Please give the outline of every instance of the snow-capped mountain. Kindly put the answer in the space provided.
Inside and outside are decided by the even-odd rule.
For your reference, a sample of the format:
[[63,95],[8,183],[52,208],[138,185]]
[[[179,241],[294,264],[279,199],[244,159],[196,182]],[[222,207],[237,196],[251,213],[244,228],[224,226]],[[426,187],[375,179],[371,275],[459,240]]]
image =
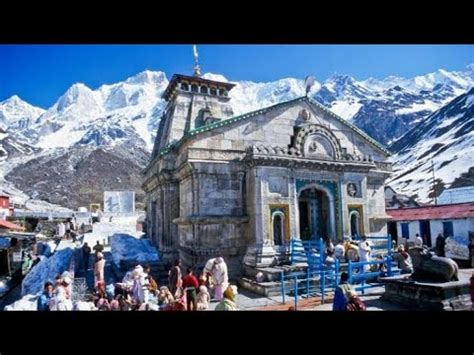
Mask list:
[[381,80],[370,78],[363,81],[357,81],[346,75],[335,75],[328,79],[314,97],[344,118],[351,121],[357,126],[382,143],[389,144],[400,137],[427,116],[443,106],[456,97],[464,93],[474,85],[474,65],[470,64],[464,71],[456,72],[451,72],[441,69],[433,73],[408,79],[391,76]]
[[0,103],[0,128],[5,130],[9,128],[13,130],[19,130],[26,127],[34,120],[42,114],[45,110],[31,105],[24,101],[16,95],[14,95],[9,98],[1,102]]
[[393,144],[391,148],[399,153],[392,157],[394,162],[394,175],[388,183],[399,192],[409,195],[417,194],[423,202],[428,202],[434,198],[433,189],[433,176],[432,161],[434,166],[435,178],[435,188],[438,194],[464,173],[474,166],[474,88],[468,92],[458,97],[422,121]]
[[65,94],[61,96],[55,104],[37,118],[33,124],[16,133],[24,137],[37,147],[45,149],[61,147],[69,147],[77,143],[82,144],[108,145],[116,143],[124,138],[133,135],[146,150],[151,150],[154,134],[164,106],[161,95],[168,84],[165,74],[161,72],[145,71],[117,84],[104,85],[94,91],[81,83],[75,84],[68,89]]
[[[96,89],[92,89],[81,83],[74,84],[47,110],[34,107],[14,96],[0,103],[0,179],[9,172],[32,159],[41,159],[41,167],[46,169],[49,161],[61,161],[60,156],[78,148],[103,149],[108,155],[121,150],[119,161],[141,157],[151,152],[159,122],[165,107],[165,101],[160,97],[169,83],[165,73],[157,71],[144,71],[121,82],[104,85]],[[322,83],[315,82],[310,95],[344,118],[352,122],[383,143],[388,143],[397,139],[432,113],[472,87],[474,82],[474,63],[463,71],[449,72],[441,69],[434,73],[407,79],[392,76],[381,80],[371,78],[363,81],[358,81],[347,75],[336,74]],[[274,82],[258,83],[247,81],[233,82],[237,85],[230,92],[231,104],[236,115],[296,98],[305,94],[304,82],[300,79],[286,78]],[[29,191],[36,191],[37,185],[30,179],[23,179],[22,186],[27,186]],[[203,77],[213,80],[230,81],[222,75],[207,73]],[[47,194],[48,182],[42,181],[40,185],[42,191]],[[138,166],[143,167],[147,160],[139,159]],[[126,158],[127,147],[132,147],[131,152]],[[19,171],[13,171],[9,176],[14,176]]]
[[[94,91],[81,83],[74,84],[46,111],[29,105],[15,96],[0,103],[0,120],[11,135],[23,142],[45,149],[71,146],[77,143],[84,144],[109,145],[133,133],[147,151],[151,151],[159,121],[166,105],[161,96],[169,82],[164,72],[144,71],[121,82],[102,86]],[[323,83],[315,83],[310,95],[344,118],[350,120],[369,134],[383,143],[394,141],[425,117],[472,87],[474,82],[474,63],[461,72],[449,72],[441,69],[434,73],[409,79],[391,77],[381,80],[371,78],[363,81],[358,81],[347,75],[335,74]],[[234,114],[240,114],[304,95],[305,91],[303,80],[292,78],[286,78],[274,82],[258,83],[247,81],[233,82],[237,85],[230,93]],[[214,80],[229,81],[223,75],[207,73],[202,77]],[[97,139],[90,139],[92,134]]]

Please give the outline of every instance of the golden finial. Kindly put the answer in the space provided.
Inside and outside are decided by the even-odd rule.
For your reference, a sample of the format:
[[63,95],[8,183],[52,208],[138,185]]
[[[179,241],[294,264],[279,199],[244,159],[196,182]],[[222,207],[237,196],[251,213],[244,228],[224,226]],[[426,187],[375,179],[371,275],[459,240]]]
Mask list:
[[195,62],[194,71],[194,76],[199,77],[201,76],[201,71],[198,60],[198,55],[197,46],[195,45],[193,45],[193,49]]

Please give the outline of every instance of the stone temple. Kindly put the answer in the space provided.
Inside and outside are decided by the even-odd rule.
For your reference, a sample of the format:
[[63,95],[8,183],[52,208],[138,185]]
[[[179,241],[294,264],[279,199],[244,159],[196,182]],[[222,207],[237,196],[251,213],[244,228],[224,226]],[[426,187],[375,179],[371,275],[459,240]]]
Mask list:
[[[327,236],[336,241],[350,235],[386,235],[386,222],[389,217],[385,214],[384,181],[390,174],[391,164],[387,162],[389,151],[365,133],[309,97],[305,96],[237,116],[233,113],[229,94],[235,84],[201,78],[197,70],[193,76],[174,75],[163,95],[168,104],[159,126],[151,160],[143,173],[143,187],[146,193],[147,233],[158,247],[164,259],[170,261],[179,257],[185,266],[201,267],[210,257],[223,256],[228,265],[231,276],[239,276],[244,266],[251,267],[273,266],[284,261],[290,238],[315,239]],[[255,255],[264,255],[259,260]]]

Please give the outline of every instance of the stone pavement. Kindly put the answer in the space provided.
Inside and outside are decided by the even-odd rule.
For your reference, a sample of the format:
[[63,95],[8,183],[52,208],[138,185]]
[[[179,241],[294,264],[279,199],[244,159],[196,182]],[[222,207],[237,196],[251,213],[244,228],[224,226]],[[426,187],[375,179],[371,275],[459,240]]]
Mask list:
[[[408,310],[408,309],[396,304],[384,301],[380,299],[381,295],[369,295],[365,296],[360,296],[361,300],[365,303],[368,311],[399,311]],[[332,311],[332,302],[330,302],[316,307],[312,310],[321,311]]]
[[[277,296],[273,297],[264,297],[260,295],[251,292],[244,289],[239,288],[237,298],[237,305],[240,310],[249,310],[257,308],[274,306],[277,305],[281,305],[281,297]],[[217,301],[211,301],[210,306],[210,310],[214,310],[218,303]]]
[[[239,310],[248,311],[287,311],[289,307],[295,307],[294,298],[290,297],[286,297],[286,303],[283,305],[281,296],[267,297],[262,297],[261,295],[255,294],[245,289],[239,288],[237,299],[237,305]],[[384,287],[375,287],[365,291],[365,296],[359,293],[361,298],[366,305],[369,311],[384,311],[407,310],[407,308],[379,299],[384,291]],[[332,311],[333,295],[328,295],[325,299],[324,304],[321,304],[321,297],[312,297],[308,299],[300,298],[298,300],[297,310],[305,310],[328,311]],[[219,302],[211,302],[210,306],[210,310],[214,310]]]

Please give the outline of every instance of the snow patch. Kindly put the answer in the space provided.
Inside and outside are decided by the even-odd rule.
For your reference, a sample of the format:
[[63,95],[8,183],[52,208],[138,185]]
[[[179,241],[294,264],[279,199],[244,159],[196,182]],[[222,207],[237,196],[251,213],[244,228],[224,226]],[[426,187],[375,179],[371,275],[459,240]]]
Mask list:
[[467,108],[473,105],[474,105],[474,93],[473,95],[469,95],[466,100],[465,107]]
[[425,101],[425,102],[421,104],[417,103],[413,104],[412,106],[400,109],[398,109],[395,111],[397,115],[400,115],[409,114],[421,111],[427,111],[432,112],[437,110],[440,106],[439,104],[429,101]]
[[205,73],[202,77],[204,79],[221,82],[229,82],[227,78],[220,74],[209,73]]
[[357,113],[363,105],[359,103],[351,103],[344,101],[340,101],[338,100],[333,102],[330,109],[336,114],[341,117],[347,120],[349,120],[353,118]]
[[39,294],[37,295],[33,295],[29,294],[24,296],[19,300],[11,304],[6,306],[4,309],[6,311],[37,311],[37,300],[39,296]]

